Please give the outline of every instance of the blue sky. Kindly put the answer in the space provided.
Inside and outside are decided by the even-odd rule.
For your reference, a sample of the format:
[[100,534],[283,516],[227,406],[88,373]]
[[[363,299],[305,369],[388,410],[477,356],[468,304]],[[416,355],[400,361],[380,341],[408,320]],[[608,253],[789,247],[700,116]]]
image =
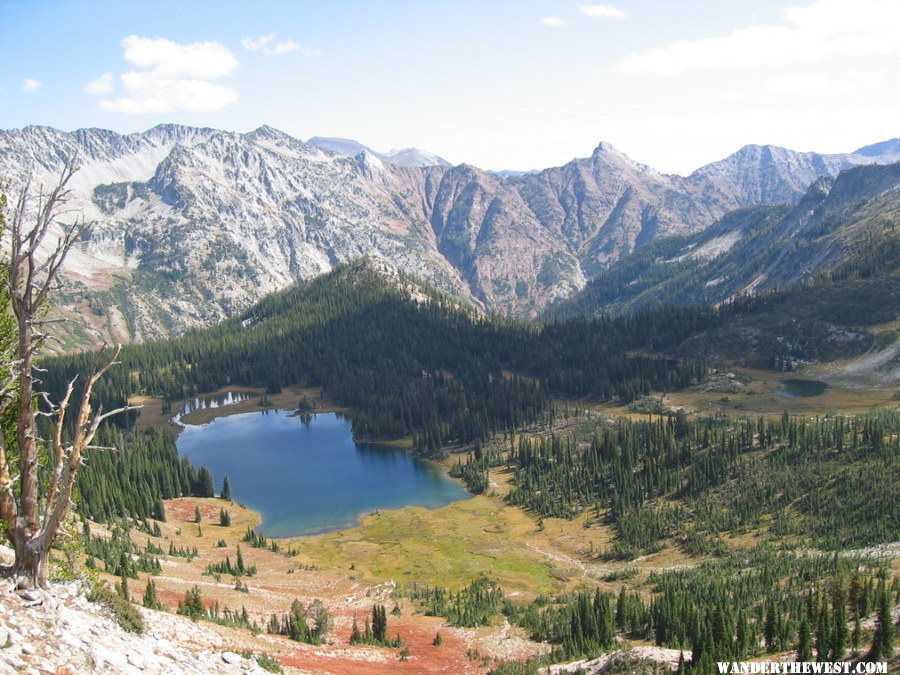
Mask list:
[[266,123],[302,138],[320,135],[353,137],[381,151],[413,145],[482,167],[524,169],[561,164],[574,156],[586,156],[602,140],[661,170],[686,173],[747,143],[772,143],[797,149],[837,152],[900,135],[900,0],[813,0],[734,2],[727,0],[564,2],[557,0],[256,2],[80,1],[0,0],[0,38],[5,46],[0,65],[0,129],[43,123],[67,130],[89,126],[136,132],[165,121],[245,131]]

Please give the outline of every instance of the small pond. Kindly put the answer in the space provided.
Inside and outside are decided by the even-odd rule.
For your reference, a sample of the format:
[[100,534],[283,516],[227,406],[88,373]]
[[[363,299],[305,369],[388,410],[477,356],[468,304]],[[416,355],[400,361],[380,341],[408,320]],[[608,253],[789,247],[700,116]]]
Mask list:
[[781,381],[782,389],[776,393],[777,395],[788,398],[799,398],[814,397],[822,395],[827,389],[828,385],[824,382],[816,380],[794,379],[786,379]]

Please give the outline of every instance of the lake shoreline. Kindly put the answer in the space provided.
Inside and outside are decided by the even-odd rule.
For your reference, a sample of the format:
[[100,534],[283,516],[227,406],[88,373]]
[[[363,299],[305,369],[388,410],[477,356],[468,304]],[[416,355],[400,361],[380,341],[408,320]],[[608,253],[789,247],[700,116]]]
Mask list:
[[[187,413],[176,439],[180,455],[209,468],[218,482],[227,474],[232,481],[233,499],[258,515],[258,533],[271,539],[288,540],[342,531],[358,527],[366,517],[413,507],[431,510],[474,497],[462,482],[450,476],[446,463],[413,456],[407,449],[393,444],[356,442],[344,413],[317,411],[306,418],[291,409],[256,408],[252,399],[226,403],[215,402],[213,407]],[[195,424],[197,412],[207,413],[202,424]]]

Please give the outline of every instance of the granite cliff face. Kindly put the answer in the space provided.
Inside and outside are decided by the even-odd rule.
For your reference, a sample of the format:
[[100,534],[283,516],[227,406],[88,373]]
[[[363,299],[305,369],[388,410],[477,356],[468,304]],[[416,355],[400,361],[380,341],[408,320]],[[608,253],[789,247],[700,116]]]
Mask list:
[[467,165],[452,167],[436,156],[416,150],[377,154],[354,142],[320,138],[309,144],[266,126],[245,134],[164,124],[142,133],[123,135],[96,128],[67,133],[43,126],[0,132],[0,175],[9,178],[11,197],[31,178],[32,186],[52,184],[68,158],[76,156],[81,167],[73,182],[70,207],[91,225],[90,233],[67,260],[64,314],[75,320],[65,327],[69,348],[107,340],[143,340],[213,323],[250,305],[262,295],[361,255],[376,257],[488,310],[523,316],[537,315],[549,302],[572,295],[613,260],[663,236],[703,231],[728,211],[740,206],[799,200],[812,180],[855,164],[885,161],[881,155],[820,155],[752,145],[687,177],[665,175],[634,161],[604,142],[589,157],[535,173],[502,176]]

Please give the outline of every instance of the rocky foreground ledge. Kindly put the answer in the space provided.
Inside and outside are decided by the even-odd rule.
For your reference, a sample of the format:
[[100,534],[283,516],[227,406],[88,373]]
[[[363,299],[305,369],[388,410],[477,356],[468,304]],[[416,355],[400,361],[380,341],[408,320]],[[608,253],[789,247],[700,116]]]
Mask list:
[[16,591],[13,581],[1,580],[0,585],[0,672],[47,673],[114,673],[118,675],[138,673],[166,674],[197,673],[265,673],[254,661],[242,658],[238,653],[214,649],[221,637],[205,627],[180,616],[140,609],[147,625],[141,635],[126,632],[111,618],[107,609],[86,599],[80,582],[54,584],[48,592]]

